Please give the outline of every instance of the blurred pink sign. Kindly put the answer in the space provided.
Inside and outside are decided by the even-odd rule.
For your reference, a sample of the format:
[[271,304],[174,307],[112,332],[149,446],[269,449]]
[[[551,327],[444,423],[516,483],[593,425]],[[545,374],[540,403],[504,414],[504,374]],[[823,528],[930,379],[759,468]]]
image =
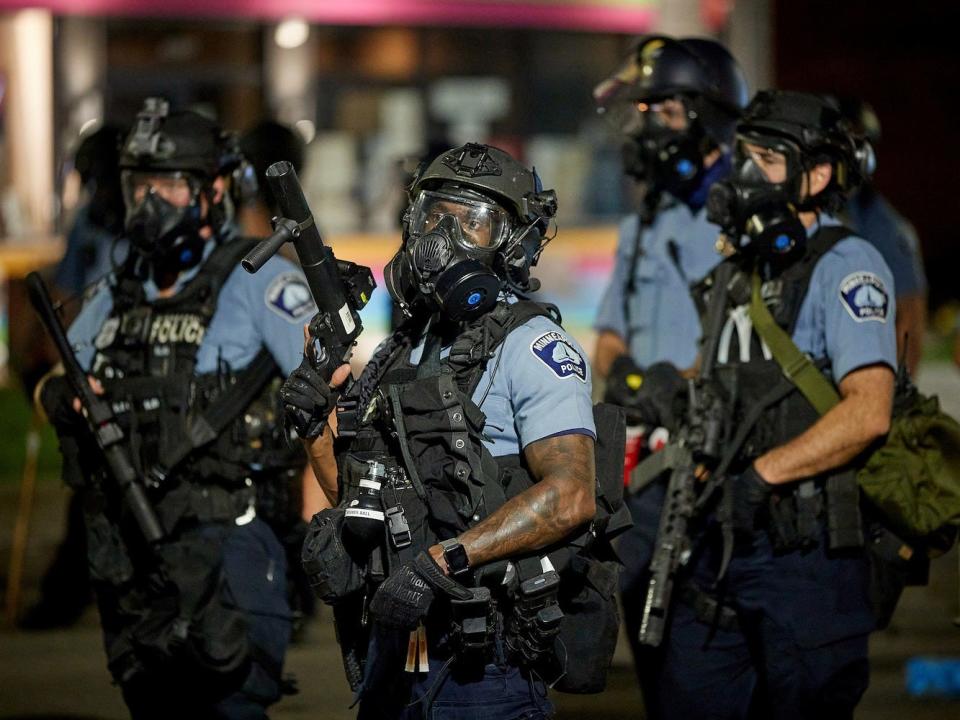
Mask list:
[[207,0],[199,4],[194,0],[169,0],[159,3],[153,0],[0,0],[0,9],[42,7],[59,14],[102,15],[110,16],[217,17],[268,19],[297,16],[316,23],[334,25],[463,25],[553,28],[633,34],[650,31],[655,21],[655,0],[348,0]]

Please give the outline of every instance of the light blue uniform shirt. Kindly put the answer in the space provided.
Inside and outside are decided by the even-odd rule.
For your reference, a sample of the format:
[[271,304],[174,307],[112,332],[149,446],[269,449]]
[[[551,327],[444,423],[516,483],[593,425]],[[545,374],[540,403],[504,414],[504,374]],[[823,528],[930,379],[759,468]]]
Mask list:
[[[584,352],[578,343],[547,317],[536,316],[514,329],[506,338],[489,361],[472,398],[486,416],[484,444],[494,457],[519,454],[530,443],[549,437],[567,434],[585,434],[596,438],[591,395],[592,382],[591,371]],[[423,347],[423,342],[410,353],[410,363],[419,364]],[[441,358],[449,354],[449,349],[443,349]]]
[[629,299],[629,318],[625,313],[624,300],[628,284],[628,277],[639,225],[639,217],[635,215],[625,218],[620,227],[614,271],[602,297],[594,328],[598,331],[612,331],[625,340],[634,361],[643,368],[660,361],[667,361],[680,368],[689,368],[695,364],[701,332],[699,316],[689,288],[708,274],[722,260],[714,247],[720,229],[706,221],[706,208],[694,212],[683,202],[659,209],[652,224],[642,230],[641,248],[634,273],[634,290]]
[[[807,294],[801,306],[792,338],[799,348],[814,358],[829,358],[832,378],[838,383],[851,371],[873,364],[885,364],[895,370],[897,366],[893,275],[880,253],[873,245],[860,237],[850,236],[839,242],[821,257],[814,269]],[[823,226],[833,226],[841,224],[836,218],[823,214],[818,222]],[[817,223],[808,232],[817,232]]]
[[[884,364],[896,370],[895,304],[892,296],[893,280],[890,270],[876,248],[864,239],[849,235],[837,243],[819,259],[812,273],[807,293],[801,304],[792,337],[798,348],[814,359],[828,358],[829,364],[827,371],[837,384],[852,371],[868,365]],[[730,312],[718,349],[718,362],[747,361],[752,348],[749,338],[752,331],[747,305],[743,305]],[[731,336],[738,334],[739,358],[730,358]],[[819,222],[820,226],[835,226],[841,223],[829,215],[821,215]],[[808,235],[815,233],[819,226],[815,224],[808,230]],[[769,349],[764,348],[765,356],[770,359]]]
[[[304,277],[296,266],[280,256],[274,256],[256,274],[250,275],[238,265],[230,274],[221,289],[216,309],[198,350],[195,373],[200,374],[216,372],[219,362],[227,363],[235,372],[244,369],[264,346],[268,349],[284,375],[288,374],[300,364],[303,356],[303,326],[317,312]],[[96,338],[111,312],[113,305],[110,283],[115,281],[112,276],[102,283],[84,305],[68,332],[68,336],[82,367],[91,369],[96,351]],[[203,264],[181,274],[174,286],[178,293],[199,271]],[[146,300],[154,301],[159,291],[151,279],[144,283]],[[214,243],[209,241],[204,252],[204,262],[213,250]]]

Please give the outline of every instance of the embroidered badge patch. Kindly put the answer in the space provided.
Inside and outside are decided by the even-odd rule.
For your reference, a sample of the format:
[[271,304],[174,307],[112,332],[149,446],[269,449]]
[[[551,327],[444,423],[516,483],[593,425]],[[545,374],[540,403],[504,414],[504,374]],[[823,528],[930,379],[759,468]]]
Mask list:
[[889,295],[881,279],[872,272],[855,272],[845,277],[840,284],[839,293],[841,302],[847,311],[856,322],[864,322],[872,320],[882,322],[886,321],[889,308]]
[[292,322],[302,321],[313,315],[317,310],[305,280],[298,273],[292,272],[279,274],[270,284],[265,292],[265,302],[270,309],[282,317]]
[[582,382],[586,381],[587,366],[579,351],[573,347],[561,333],[555,332],[549,332],[536,339],[531,345],[531,351],[560,378],[576,377]]

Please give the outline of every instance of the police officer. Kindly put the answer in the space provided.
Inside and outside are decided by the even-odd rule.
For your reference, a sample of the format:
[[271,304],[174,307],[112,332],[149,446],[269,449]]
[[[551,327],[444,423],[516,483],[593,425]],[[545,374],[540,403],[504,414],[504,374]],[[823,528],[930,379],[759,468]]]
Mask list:
[[[337,623],[348,674],[360,697],[360,717],[420,718],[430,708],[446,717],[541,718],[551,714],[542,677],[550,680],[559,615],[557,573],[571,572],[570,542],[595,515],[595,425],[591,407],[591,375],[582,350],[544,306],[520,298],[539,284],[528,275],[540,252],[543,232],[556,209],[555,194],[541,190],[538,177],[496,147],[470,143],[443,153],[415,175],[404,220],[404,244],[384,270],[392,299],[413,316],[379,348],[355,385],[361,425],[344,438],[344,413],[335,416],[341,436],[335,443],[330,430],[308,444],[312,464],[331,501],[341,503],[332,526],[343,521],[342,542],[348,553],[366,558],[346,582],[329,576],[342,555],[332,551],[315,563],[309,537],[303,558],[341,620],[352,612],[357,621]],[[298,408],[313,418],[324,418],[331,408],[330,388],[305,363],[289,378],[282,391],[296,421]],[[360,660],[348,648],[366,616],[372,621],[369,644],[359,639]],[[366,545],[358,524],[373,517],[380,524]],[[604,628],[595,626],[587,643],[598,640]],[[592,659],[570,656],[568,668]],[[606,569],[611,589],[617,575]]]
[[684,369],[693,366],[700,329],[698,316],[689,295],[689,286],[704,277],[720,260],[715,250],[716,228],[706,221],[705,203],[710,185],[730,172],[730,142],[736,118],[748,100],[747,84],[739,67],[724,47],[712,40],[655,36],[642,40],[617,72],[596,87],[593,94],[601,110],[626,137],[625,172],[646,185],[643,211],[626,218],[621,225],[614,273],[604,294],[594,325],[597,331],[596,368],[611,386],[620,386],[629,366],[643,368],[664,360]]
[[71,295],[77,295],[94,282],[107,274],[126,254],[125,246],[117,247],[123,228],[124,209],[119,166],[119,148],[124,135],[122,127],[106,124],[84,138],[77,149],[74,164],[87,200],[77,211],[73,226],[67,237],[65,254],[57,268],[54,280],[57,287]]
[[[73,224],[67,236],[65,253],[54,274],[54,283],[58,291],[69,297],[76,296],[111,270],[114,257],[122,257],[126,249],[116,247],[123,224],[124,211],[119,168],[119,148],[123,133],[119,127],[106,125],[83,137],[76,151],[74,162],[84,198],[83,204],[77,209]],[[20,622],[20,628],[41,629],[73,625],[91,601],[92,595],[86,564],[86,545],[80,496],[72,494],[68,505],[65,536],[41,582],[41,597],[35,605],[29,608]],[[25,383],[31,393],[37,382],[49,369],[52,362],[45,357],[29,363],[24,373]],[[32,342],[34,356],[40,348]]]
[[[655,36],[642,39],[618,71],[596,87],[594,94],[600,109],[626,135],[625,170],[646,187],[642,210],[621,222],[614,272],[602,298],[594,326],[598,333],[594,369],[607,381],[605,400],[631,408],[630,424],[642,424],[639,389],[646,370],[655,365],[651,374],[671,378],[658,363],[669,363],[682,370],[694,366],[701,324],[689,290],[722,260],[714,248],[718,229],[708,222],[704,205],[711,185],[728,174],[735,121],[748,99],[748,87],[738,64],[723,46],[712,40]],[[653,485],[626,500],[634,519],[634,528],[620,539],[620,551],[625,563],[622,579],[624,618],[641,684],[647,696],[656,690],[645,682],[644,667],[656,662],[636,642],[648,563],[663,497],[663,485]],[[628,443],[640,444],[640,428],[631,428]]]
[[732,280],[722,284],[719,268],[697,290],[703,307],[722,302],[727,309],[720,331],[703,345],[716,348],[716,382],[729,430],[716,478],[705,483],[701,501],[717,503],[696,528],[692,557],[680,576],[666,634],[664,662],[659,672],[659,705],[650,708],[656,717],[754,717],[777,718],[850,717],[868,682],[867,639],[875,624],[868,598],[868,575],[851,461],[889,428],[896,362],[891,273],[876,248],[840,225],[833,215],[865,172],[865,145],[846,131],[837,106],[817,95],[764,90],[751,101],[738,128],[733,173],[712,188],[709,202],[711,219],[723,227],[734,251]]
[[[878,190],[869,176],[858,189],[852,193],[843,213],[844,221],[877,248],[893,273],[895,286],[898,357],[905,357],[907,370],[914,376],[921,358],[926,325],[927,283],[916,230],[910,222],[900,214]],[[881,125],[872,105],[862,100],[846,97],[839,100],[841,111],[854,132],[865,137],[875,151],[881,139]]]
[[237,188],[233,181],[243,176],[244,162],[232,138],[209,119],[190,111],[170,112],[165,100],[150,98],[124,142],[120,159],[130,254],[124,266],[97,287],[68,331],[81,365],[89,370],[92,386],[110,402],[129,441],[128,450],[147,487],[166,537],[149,551],[118,509],[118,497],[102,479],[100,458],[94,457],[70,392],[60,377],[48,380],[40,397],[58,429],[65,456],[65,476],[84,493],[91,573],[98,600],[109,667],[134,718],[175,717],[265,717],[265,708],[280,697],[282,664],[290,630],[283,549],[258,511],[257,486],[284,482],[303,465],[282,429],[278,392],[281,374],[289,373],[301,361],[302,322],[315,311],[303,276],[289,262],[276,258],[254,277],[239,269],[239,260],[255,241],[234,237],[232,224]]

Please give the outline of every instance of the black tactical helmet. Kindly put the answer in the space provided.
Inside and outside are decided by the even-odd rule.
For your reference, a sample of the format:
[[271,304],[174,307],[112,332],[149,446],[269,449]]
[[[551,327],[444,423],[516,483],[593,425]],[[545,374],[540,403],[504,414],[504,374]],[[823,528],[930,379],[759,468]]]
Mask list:
[[99,182],[106,180],[115,180],[119,185],[119,166],[120,144],[124,136],[123,131],[120,127],[113,125],[103,125],[93,132],[83,137],[75,153],[74,166],[78,172],[82,183]]
[[807,168],[824,161],[830,162],[834,168],[833,178],[825,193],[825,200],[831,194],[845,196],[869,175],[872,159],[872,148],[865,138],[855,135],[844,120],[837,103],[831,98],[817,94],[786,91],[767,90],[759,92],[750,103],[737,127],[737,135],[750,142],[765,145],[770,138],[786,140],[796,145],[802,155],[801,160]]
[[217,123],[193,111],[179,111],[170,113],[168,103],[160,98],[147,98],[134,126],[124,142],[120,159],[120,168],[127,170],[182,171],[190,172],[208,180],[231,172],[239,166],[242,160],[235,138],[222,130]]
[[119,166],[120,146],[125,132],[118,126],[108,124],[83,137],[76,151],[73,168],[79,173],[82,184],[90,195],[87,210],[89,220],[112,233],[121,233],[125,211]]
[[549,222],[557,213],[557,200],[554,190],[543,190],[537,173],[526,168],[506,152],[496,147],[475,143],[468,143],[442,153],[429,163],[425,163],[416,171],[408,191],[410,203],[403,217],[404,241],[422,232],[422,205],[428,195],[440,193],[461,198],[467,202],[479,200],[494,203],[505,211],[508,217],[498,230],[499,239],[492,238],[491,250],[477,248],[472,252],[479,257],[484,256],[500,276],[522,289],[535,290],[540,284],[529,277],[530,268],[536,264],[545,242],[544,238]]
[[698,113],[706,131],[717,144],[729,143],[732,135],[733,121],[746,105],[749,98],[748,84],[739,66],[731,54],[720,44],[710,39],[692,38],[675,39],[665,36],[655,35],[641,38],[619,70],[594,88],[594,97],[601,110],[618,101],[654,101],[680,95],[689,99],[693,110]]
[[504,151],[493,146],[474,143],[469,143],[443,153],[415,174],[408,193],[412,203],[421,190],[434,189],[441,187],[458,187],[477,192],[494,200],[521,222],[547,221],[556,214],[556,194],[551,190],[543,191],[539,178],[534,171],[529,170]]

